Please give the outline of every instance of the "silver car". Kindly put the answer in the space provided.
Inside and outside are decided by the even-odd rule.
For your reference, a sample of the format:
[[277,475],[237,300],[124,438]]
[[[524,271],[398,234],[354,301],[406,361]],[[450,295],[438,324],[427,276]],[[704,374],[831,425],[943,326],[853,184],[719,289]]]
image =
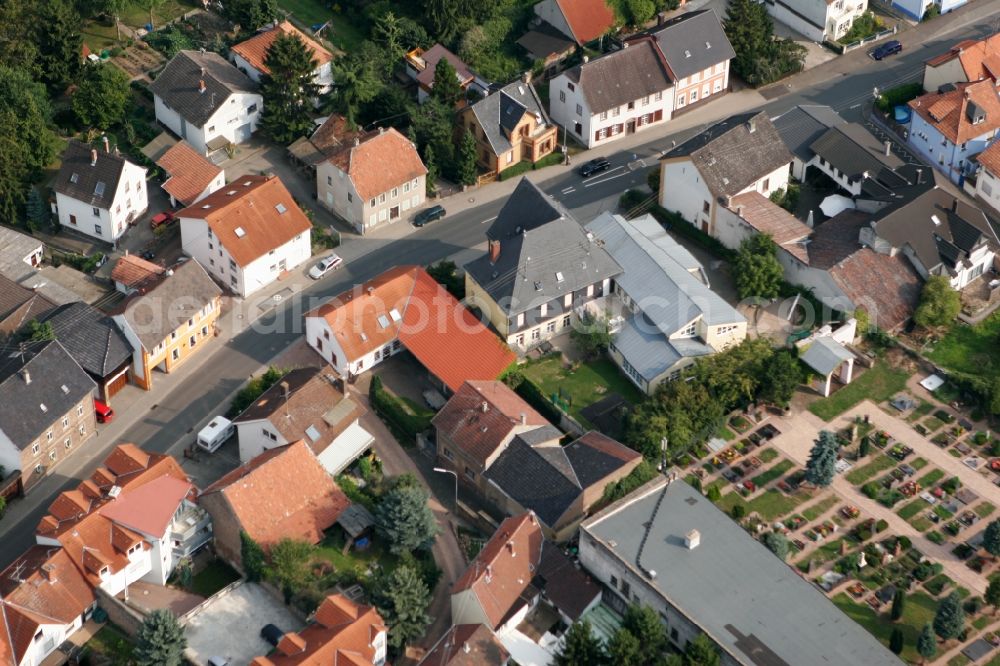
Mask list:
[[343,259],[334,253],[321,260],[310,269],[308,275],[313,279],[318,280],[331,271],[339,269],[343,264]]

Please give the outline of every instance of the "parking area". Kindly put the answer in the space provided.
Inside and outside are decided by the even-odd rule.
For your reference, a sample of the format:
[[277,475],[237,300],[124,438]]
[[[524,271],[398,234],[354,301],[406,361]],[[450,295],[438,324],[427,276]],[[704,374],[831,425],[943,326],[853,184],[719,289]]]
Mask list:
[[220,657],[230,664],[249,664],[254,657],[267,654],[273,647],[260,637],[261,628],[268,624],[274,624],[283,632],[298,631],[305,625],[284,606],[259,586],[253,583],[243,583],[225,594],[215,595],[187,623],[185,632],[188,644],[186,657],[197,666],[204,666],[211,657]]

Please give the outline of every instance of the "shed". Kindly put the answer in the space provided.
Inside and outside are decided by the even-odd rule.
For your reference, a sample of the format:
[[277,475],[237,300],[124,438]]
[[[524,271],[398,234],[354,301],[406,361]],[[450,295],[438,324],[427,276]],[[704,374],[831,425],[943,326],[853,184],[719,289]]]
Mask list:
[[827,336],[816,339],[801,356],[802,361],[820,375],[823,379],[823,396],[829,396],[831,389],[831,381],[834,375],[839,372],[839,381],[845,385],[851,382],[855,357],[853,353],[841,344],[835,341],[832,337]]
[[357,503],[353,503],[342,512],[336,523],[342,527],[353,541],[374,525],[375,521],[374,517],[370,511],[362,505]]

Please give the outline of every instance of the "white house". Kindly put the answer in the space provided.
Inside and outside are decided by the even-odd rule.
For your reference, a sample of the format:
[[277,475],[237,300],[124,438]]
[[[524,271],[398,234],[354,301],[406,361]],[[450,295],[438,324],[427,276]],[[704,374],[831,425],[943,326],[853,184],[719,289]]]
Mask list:
[[171,205],[175,207],[191,205],[225,185],[225,171],[212,163],[203,155],[192,148],[187,142],[182,140],[171,147],[156,161],[157,166],[163,169],[167,177],[162,186],[170,198]]
[[43,242],[29,235],[7,227],[0,227],[0,275],[16,282],[32,275],[41,265],[44,254],[44,246]]
[[256,83],[217,53],[204,51],[181,50],[163,69],[150,86],[153,95],[156,119],[176,135],[188,141],[197,152],[207,154],[224,149],[227,145],[246,142],[257,128],[263,101]]
[[787,187],[792,156],[766,113],[754,112],[728,117],[666,153],[661,159],[660,206],[677,213],[709,235],[717,236],[716,219],[720,208],[729,206],[732,198],[742,193],[757,192],[767,198],[775,191]]
[[133,221],[148,209],[146,169],[130,162],[115,151],[110,153],[107,138],[104,139],[104,150],[99,150],[72,139],[63,154],[61,167],[53,186],[56,193],[55,211],[62,226],[109,243],[116,243]]
[[317,191],[318,201],[362,233],[382,223],[391,223],[403,218],[405,213],[423,204],[426,196],[426,169],[414,145],[395,128],[379,130],[356,138],[351,143],[328,153],[328,158],[316,165]]
[[181,225],[181,239],[184,252],[200,263],[211,276],[236,294],[245,298],[276,280],[281,274],[302,264],[311,257],[311,224],[278,177],[244,176],[176,214]]
[[266,391],[237,418],[233,422],[237,429],[241,464],[248,462],[265,451],[301,440],[308,444],[326,471],[333,475],[338,474],[370,448],[375,438],[359,424],[359,419],[365,412],[364,407],[350,395],[342,379],[319,367],[305,367],[292,370]]
[[582,63],[556,77],[550,84],[549,114],[554,121],[561,125],[589,148],[641,131],[670,119],[674,103],[674,91],[670,73],[659,53],[655,40],[649,37],[623,44],[625,48]]
[[975,178],[975,196],[985,203],[995,211],[1000,211],[1000,142],[996,142],[974,158],[979,168]]
[[959,83],[944,92],[926,94],[909,102],[912,112],[908,138],[909,146],[955,183],[961,185],[964,179],[975,172],[975,164],[971,158],[986,149],[995,139],[1000,128],[1000,97],[992,78],[969,83]]
[[263,76],[270,73],[265,61],[272,45],[279,36],[285,35],[299,38],[313,58],[315,65],[313,80],[318,86],[321,95],[329,92],[333,85],[331,65],[334,55],[318,42],[293,26],[289,21],[284,20],[231,47],[230,53],[233,63],[253,81],[259,84]]
[[600,38],[614,28],[615,14],[607,0],[542,0],[533,6],[535,15],[550,27],[569,38],[578,45],[582,46]]
[[893,8],[902,12],[911,19],[918,21],[923,18],[930,7],[936,5],[940,14],[945,14],[950,12],[965,4],[969,0],[892,0],[891,4]]
[[977,81],[986,78],[996,81],[1000,74],[996,64],[996,59],[1000,54],[1000,34],[992,34],[981,40],[964,40],[954,45],[946,52],[924,62],[923,86],[925,92],[938,92],[943,85]]
[[836,41],[846,34],[855,20],[868,10],[867,0],[811,0],[765,0],[765,6],[772,17],[815,42]]

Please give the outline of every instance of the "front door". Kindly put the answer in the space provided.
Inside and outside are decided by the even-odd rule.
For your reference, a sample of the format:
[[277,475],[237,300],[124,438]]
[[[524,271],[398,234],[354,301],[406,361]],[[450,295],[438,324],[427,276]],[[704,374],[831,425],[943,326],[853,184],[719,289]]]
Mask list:
[[636,129],[636,121],[633,119],[628,121],[626,126],[627,128],[627,134],[633,134]]
[[334,198],[332,192],[328,191],[326,194],[326,203],[328,208],[332,208],[333,206]]
[[400,206],[394,206],[390,208],[389,215],[389,221],[393,221],[399,218],[400,214]]

